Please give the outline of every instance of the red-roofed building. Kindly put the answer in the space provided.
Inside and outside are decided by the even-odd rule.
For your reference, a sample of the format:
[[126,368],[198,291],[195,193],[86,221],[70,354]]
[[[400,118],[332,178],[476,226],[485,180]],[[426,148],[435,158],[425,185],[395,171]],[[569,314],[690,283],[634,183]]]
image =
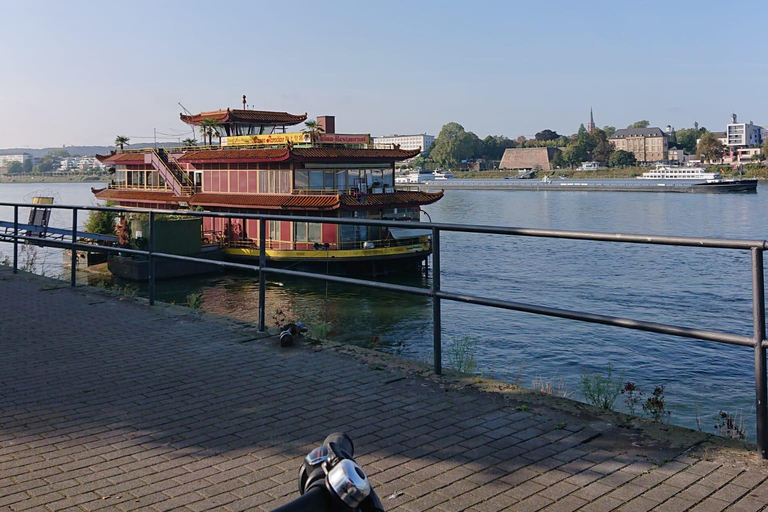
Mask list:
[[[228,256],[235,258],[259,258],[259,221],[238,219],[236,213],[282,214],[287,216],[317,216],[420,221],[420,206],[440,200],[442,193],[406,192],[394,190],[394,163],[418,155],[418,150],[402,150],[398,146],[373,148],[369,134],[335,134],[333,117],[322,118],[320,125],[332,133],[317,131],[287,132],[285,128],[306,121],[307,115],[239,109],[228,109],[181,116],[181,120],[195,127],[215,121],[220,144],[213,146],[118,151],[98,159],[114,171],[113,181],[107,189],[93,190],[98,199],[112,201],[122,206],[172,209],[203,208],[210,211],[233,213],[232,218],[203,220],[204,240],[221,245]],[[332,260],[341,272],[355,270],[383,272],[417,266],[432,252],[429,238],[419,231],[410,238],[403,238],[403,230],[323,223],[292,222],[288,218],[284,221],[268,221],[265,232],[268,258],[276,262],[295,263]]]

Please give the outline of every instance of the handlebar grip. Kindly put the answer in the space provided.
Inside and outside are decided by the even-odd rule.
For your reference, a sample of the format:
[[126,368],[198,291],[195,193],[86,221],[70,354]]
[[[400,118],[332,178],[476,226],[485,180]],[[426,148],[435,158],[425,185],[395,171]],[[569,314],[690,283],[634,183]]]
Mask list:
[[331,509],[329,492],[323,487],[317,486],[308,490],[305,494],[294,500],[272,511],[273,512],[329,512]]
[[383,505],[381,501],[373,489],[371,489],[370,493],[367,499],[361,504],[360,509],[363,512],[385,512]]
[[354,456],[354,445],[351,437],[344,433],[339,432],[335,432],[326,437],[323,445],[327,445],[333,443],[346,453],[350,458]]

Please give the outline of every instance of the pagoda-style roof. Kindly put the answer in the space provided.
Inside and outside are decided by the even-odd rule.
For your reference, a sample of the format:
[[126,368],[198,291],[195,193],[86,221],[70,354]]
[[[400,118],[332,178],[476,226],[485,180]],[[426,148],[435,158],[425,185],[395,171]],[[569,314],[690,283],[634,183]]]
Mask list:
[[372,162],[393,161],[411,158],[420,154],[420,150],[345,148],[328,148],[322,147],[300,148],[286,148],[242,149],[202,150],[189,152],[178,158],[179,161],[189,163],[199,163],[258,162],[292,160],[299,161],[307,161]]
[[437,193],[400,191],[386,194],[353,195],[265,194],[197,193],[190,197],[176,197],[171,191],[125,190],[104,188],[99,190],[91,189],[96,197],[101,200],[133,201],[175,205],[181,200],[191,206],[249,208],[291,210],[331,210],[339,208],[360,210],[367,207],[376,208],[383,206],[395,207],[431,204],[444,196],[442,191]]
[[119,153],[113,152],[108,155],[94,155],[101,163],[108,164],[145,164],[145,158],[144,153],[139,152],[129,153]]
[[307,118],[307,113],[296,115],[285,112],[262,111],[254,110],[231,109],[204,112],[194,115],[188,115],[180,114],[180,118],[184,123],[192,125],[200,125],[204,119],[212,119],[218,124],[226,124],[237,123],[263,125],[279,125],[283,126],[294,125],[304,122]]
[[213,163],[240,162],[244,161],[253,162],[284,161],[290,157],[288,148],[284,147],[282,148],[244,149],[201,150],[188,152],[177,159],[181,162],[194,163]]
[[325,160],[335,160],[360,162],[369,161],[392,160],[402,160],[412,158],[420,154],[420,149],[409,150],[397,149],[376,149],[312,147],[310,148],[292,148],[290,152],[293,159],[310,161]]
[[393,193],[379,194],[351,195],[340,195],[340,201],[342,209],[350,209],[357,210],[367,207],[376,207],[387,206],[392,208],[399,207],[404,207],[415,204],[422,205],[432,204],[443,197],[444,191],[439,192],[401,191],[397,191]]

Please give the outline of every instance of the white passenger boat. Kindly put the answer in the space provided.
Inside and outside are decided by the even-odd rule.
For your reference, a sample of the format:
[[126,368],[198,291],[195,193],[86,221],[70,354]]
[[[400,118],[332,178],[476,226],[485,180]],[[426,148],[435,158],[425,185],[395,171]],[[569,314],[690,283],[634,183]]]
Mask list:
[[444,171],[437,170],[433,171],[433,179],[436,180],[442,180],[453,179],[454,175],[450,172],[448,171]]
[[645,179],[664,180],[668,179],[683,180],[720,180],[722,177],[719,172],[710,172],[701,167],[671,167],[666,165],[658,164],[654,170],[643,173],[638,179]]

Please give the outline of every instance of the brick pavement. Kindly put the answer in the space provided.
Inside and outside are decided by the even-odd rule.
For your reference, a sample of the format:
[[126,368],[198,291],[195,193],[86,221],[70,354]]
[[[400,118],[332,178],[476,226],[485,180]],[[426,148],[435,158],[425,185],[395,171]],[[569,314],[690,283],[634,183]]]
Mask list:
[[86,288],[74,290],[41,278],[13,274],[0,266],[0,510],[270,510],[296,497],[296,471],[302,456],[333,430],[345,430],[355,438],[359,458],[388,509],[407,511],[644,511],[764,511],[768,502],[768,470],[762,464],[730,465],[682,455],[682,449],[659,446],[642,451],[609,422],[572,416],[557,410],[516,408],[495,394],[471,389],[456,389],[390,367],[380,368],[350,354],[307,347],[280,350],[271,339],[258,340],[241,326],[167,307],[151,307]]

